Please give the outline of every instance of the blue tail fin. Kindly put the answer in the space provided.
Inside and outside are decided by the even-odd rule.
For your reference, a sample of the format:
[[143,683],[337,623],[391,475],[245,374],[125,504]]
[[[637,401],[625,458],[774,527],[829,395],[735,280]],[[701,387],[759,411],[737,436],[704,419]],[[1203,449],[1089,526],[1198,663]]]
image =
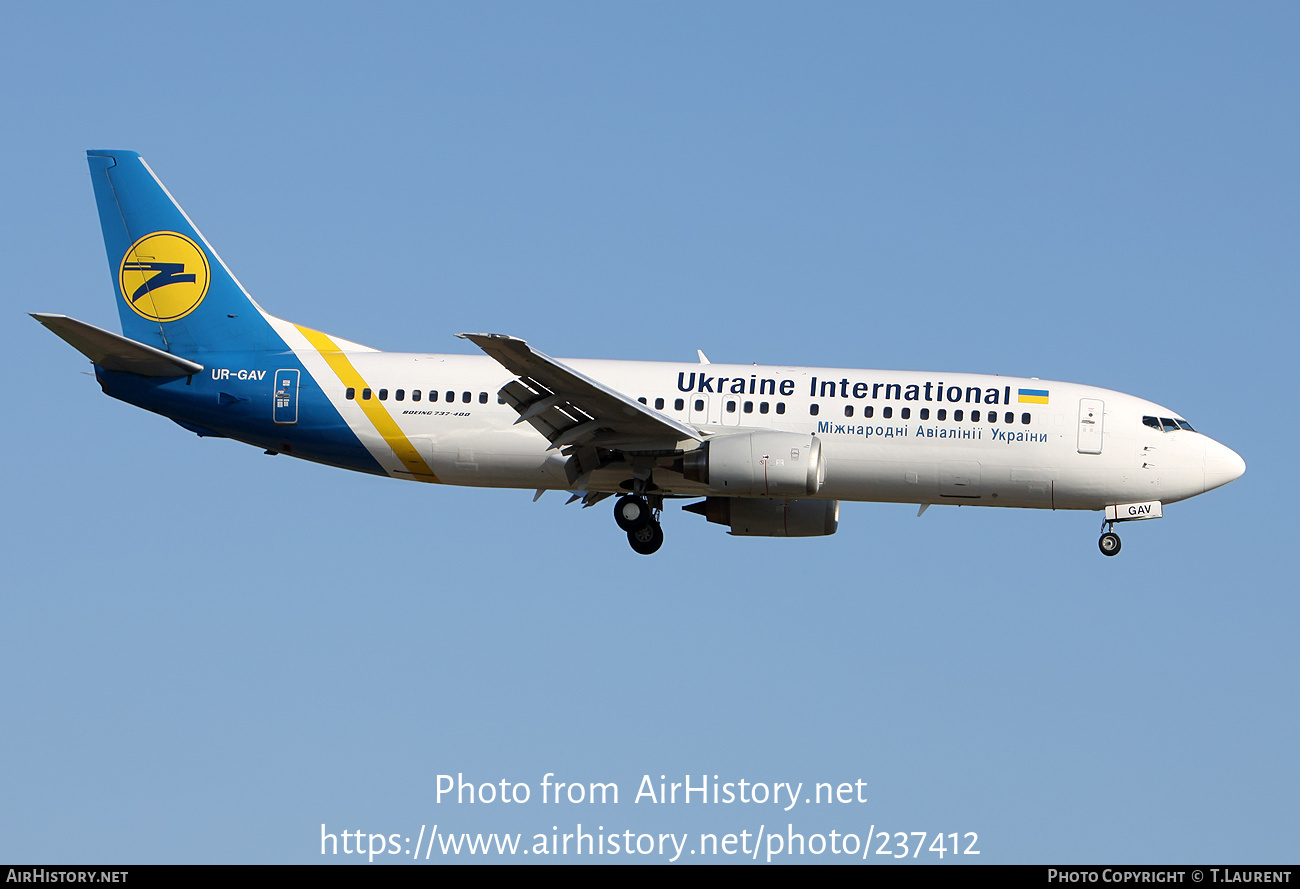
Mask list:
[[124,336],[182,356],[202,352],[263,350],[277,341],[263,313],[137,152],[122,150],[90,150],[87,154]]

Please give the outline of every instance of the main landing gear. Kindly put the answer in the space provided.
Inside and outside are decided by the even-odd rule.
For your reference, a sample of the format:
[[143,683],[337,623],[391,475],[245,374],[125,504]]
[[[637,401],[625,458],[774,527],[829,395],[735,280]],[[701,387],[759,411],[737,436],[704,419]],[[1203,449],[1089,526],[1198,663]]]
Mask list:
[[618,527],[626,532],[630,546],[637,554],[650,555],[657,551],[663,544],[664,536],[658,516],[662,508],[661,497],[658,505],[652,505],[650,497],[640,493],[621,496],[615,504],[614,515]]

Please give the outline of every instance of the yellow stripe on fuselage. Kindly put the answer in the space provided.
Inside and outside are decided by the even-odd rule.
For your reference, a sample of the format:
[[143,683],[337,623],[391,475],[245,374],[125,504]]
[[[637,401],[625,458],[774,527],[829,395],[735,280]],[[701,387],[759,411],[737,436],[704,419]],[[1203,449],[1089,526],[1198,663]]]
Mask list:
[[379,400],[359,398],[360,393],[369,386],[347,357],[326,334],[298,325],[294,325],[320,354],[346,387],[355,389],[358,394],[356,402],[399,460],[417,480],[431,482],[439,481],[430,467]]

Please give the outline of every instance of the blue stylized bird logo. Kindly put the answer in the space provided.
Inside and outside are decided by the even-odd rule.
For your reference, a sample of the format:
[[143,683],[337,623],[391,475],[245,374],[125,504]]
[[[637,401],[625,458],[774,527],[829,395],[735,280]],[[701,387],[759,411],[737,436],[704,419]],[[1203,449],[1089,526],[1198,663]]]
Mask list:
[[136,303],[140,297],[149,292],[170,284],[181,283],[196,283],[196,274],[183,274],[185,267],[184,263],[150,262],[129,262],[124,264],[123,271],[134,271],[143,272],[154,271],[158,273],[143,282],[130,297],[132,303]]

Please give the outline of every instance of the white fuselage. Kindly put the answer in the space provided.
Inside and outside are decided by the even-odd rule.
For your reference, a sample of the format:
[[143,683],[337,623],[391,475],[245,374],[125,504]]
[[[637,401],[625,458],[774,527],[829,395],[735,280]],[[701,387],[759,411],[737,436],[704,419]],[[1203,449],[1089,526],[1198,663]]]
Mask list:
[[[1143,424],[1143,417],[1175,418],[1179,415],[1154,403],[1118,392],[1068,383],[985,375],[816,368],[572,359],[567,365],[709,435],[761,430],[813,433],[821,439],[826,478],[816,498],[826,499],[1097,510],[1118,502],[1183,500],[1236,478],[1245,467],[1234,452],[1199,433],[1184,429],[1162,431]],[[619,492],[628,475],[624,464],[604,467],[572,486],[564,473],[565,458],[496,396],[511,375],[487,357],[364,351],[347,355],[371,392],[426,461],[439,482],[462,485]],[[396,477],[413,477],[391,458],[391,442],[359,409],[360,391],[348,399],[343,386],[325,382],[322,388],[374,456]],[[653,479],[664,494],[703,495],[720,492],[659,467]],[[1022,397],[1022,390],[1049,394]]]

